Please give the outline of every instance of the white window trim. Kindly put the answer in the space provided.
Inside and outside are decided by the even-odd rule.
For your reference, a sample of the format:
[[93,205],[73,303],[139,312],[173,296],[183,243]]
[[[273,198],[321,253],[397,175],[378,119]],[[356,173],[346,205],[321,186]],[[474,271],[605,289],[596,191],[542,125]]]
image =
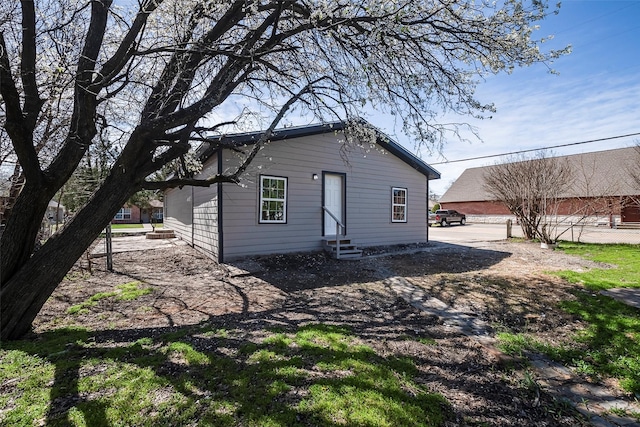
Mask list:
[[[408,194],[408,189],[403,187],[392,187],[391,196],[391,219],[392,223],[407,223]],[[404,191],[405,198],[404,196],[405,203],[403,204],[399,203],[395,203],[395,193],[397,190]],[[395,219],[395,207],[400,206],[404,207],[404,219]]]
[[114,219],[117,220],[130,220],[131,218],[131,208],[126,208],[122,207],[115,216]]
[[[287,213],[288,191],[288,179],[285,177],[274,176],[268,175],[260,175],[259,180],[260,183],[259,190],[258,222],[261,224],[282,224],[287,222]],[[272,198],[263,198],[263,184],[265,179],[270,179],[282,181],[284,182],[284,199]],[[282,219],[274,220],[262,219],[262,207],[264,201],[270,201],[283,202],[283,215]]]

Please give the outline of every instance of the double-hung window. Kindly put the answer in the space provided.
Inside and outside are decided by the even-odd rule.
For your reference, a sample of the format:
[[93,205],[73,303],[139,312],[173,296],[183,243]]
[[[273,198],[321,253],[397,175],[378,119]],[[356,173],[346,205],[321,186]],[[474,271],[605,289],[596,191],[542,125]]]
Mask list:
[[114,219],[117,220],[130,220],[131,218],[131,208],[126,208],[124,207],[119,210],[119,212],[115,215]]
[[407,188],[392,187],[392,222],[407,222]]
[[286,223],[287,199],[287,178],[263,175],[260,178],[260,212],[259,223]]

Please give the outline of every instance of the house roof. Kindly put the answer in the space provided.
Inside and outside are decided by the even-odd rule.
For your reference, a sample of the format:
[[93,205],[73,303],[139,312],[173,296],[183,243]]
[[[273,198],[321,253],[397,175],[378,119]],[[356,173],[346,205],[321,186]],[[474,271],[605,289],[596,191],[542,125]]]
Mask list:
[[[630,171],[638,165],[638,152],[632,147],[564,156],[557,156],[567,160],[573,172],[574,181],[566,192],[560,196],[564,198],[585,197],[620,196],[639,195],[640,191],[638,184],[630,177]],[[484,189],[484,177],[489,171],[491,166],[466,169],[440,199],[441,203],[484,201],[496,199]]]
[[[440,178],[440,173],[426,163],[384,134],[376,129],[377,135],[377,144],[390,153],[394,155],[419,172],[423,174],[430,180]],[[332,122],[322,124],[276,129],[269,140],[271,142],[291,139],[327,133],[344,131],[347,126],[345,122]],[[198,150],[200,160],[204,162],[216,152],[221,146],[234,147],[250,144],[255,144],[263,134],[263,130],[258,132],[242,133],[226,135],[219,137],[215,144],[206,144]]]
[[52,200],[48,202],[48,207],[55,209],[60,209],[64,211],[65,209],[64,205],[63,205],[57,201],[53,200]]

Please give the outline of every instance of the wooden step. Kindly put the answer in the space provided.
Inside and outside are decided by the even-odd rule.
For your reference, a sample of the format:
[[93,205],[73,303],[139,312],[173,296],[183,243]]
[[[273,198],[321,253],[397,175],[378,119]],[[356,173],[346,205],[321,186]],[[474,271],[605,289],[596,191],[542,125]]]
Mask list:
[[342,251],[340,252],[340,256],[338,258],[336,254],[336,258],[341,259],[358,259],[362,258],[362,250],[357,249],[359,250]]
[[344,239],[335,240],[337,239],[323,239],[323,243],[326,245],[331,245],[335,246],[338,241],[343,245],[352,243],[351,242],[351,240],[347,238],[342,238]]
[[[362,254],[362,250],[357,247],[357,245],[353,244],[350,239],[345,237],[346,238],[334,239],[336,238],[323,239],[323,246],[325,250],[330,253],[332,257],[339,259],[352,259],[361,258]],[[338,254],[338,245],[339,247],[339,257]]]

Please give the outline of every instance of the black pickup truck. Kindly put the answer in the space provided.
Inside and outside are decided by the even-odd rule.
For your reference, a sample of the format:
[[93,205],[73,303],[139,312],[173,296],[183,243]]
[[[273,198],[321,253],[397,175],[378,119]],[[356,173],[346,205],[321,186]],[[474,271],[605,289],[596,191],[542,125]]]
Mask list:
[[440,224],[442,226],[446,226],[452,223],[458,223],[461,225],[465,225],[466,221],[466,215],[458,212],[454,210],[437,210],[435,213],[429,213],[428,224],[432,226],[436,224]]

